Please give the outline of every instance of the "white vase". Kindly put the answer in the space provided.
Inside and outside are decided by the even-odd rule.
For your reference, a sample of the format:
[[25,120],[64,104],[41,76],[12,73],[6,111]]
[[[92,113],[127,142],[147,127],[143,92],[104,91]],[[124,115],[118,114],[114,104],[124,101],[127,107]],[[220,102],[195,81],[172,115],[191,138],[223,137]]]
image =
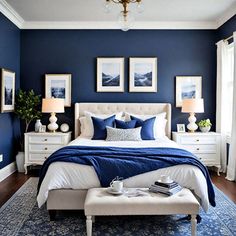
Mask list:
[[212,126],[209,126],[205,127],[200,127],[201,132],[204,132],[205,133],[210,131],[211,127]]
[[24,167],[24,161],[25,153],[23,152],[18,152],[18,154],[16,156],[16,163],[18,172],[22,172],[21,173],[25,172]]
[[37,119],[35,125],[35,132],[39,132],[40,130],[40,126],[41,128],[42,124],[40,120],[41,119]]

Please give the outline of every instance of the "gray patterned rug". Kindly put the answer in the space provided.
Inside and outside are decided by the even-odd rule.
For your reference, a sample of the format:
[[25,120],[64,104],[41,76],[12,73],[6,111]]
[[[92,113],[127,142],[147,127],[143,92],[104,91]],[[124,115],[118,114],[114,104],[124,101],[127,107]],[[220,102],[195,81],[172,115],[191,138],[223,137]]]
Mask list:
[[[72,212],[61,212],[56,221],[50,222],[46,208],[38,209],[36,202],[36,190],[38,178],[30,178],[15,194],[0,210],[0,236],[13,236],[20,235],[24,236],[43,235],[63,235],[70,236],[75,235],[82,236],[86,236],[85,219],[82,211]],[[93,236],[107,236],[114,235],[131,236],[178,235],[190,235],[190,222],[178,220],[183,216],[136,216],[132,217],[122,216],[117,217],[97,217],[93,229]],[[211,235],[218,236],[222,235],[227,236],[231,236],[236,235],[236,205],[215,187],[216,195],[216,200],[217,206],[214,208],[211,207],[208,213],[201,212],[202,222],[197,227],[198,235],[206,236]]]

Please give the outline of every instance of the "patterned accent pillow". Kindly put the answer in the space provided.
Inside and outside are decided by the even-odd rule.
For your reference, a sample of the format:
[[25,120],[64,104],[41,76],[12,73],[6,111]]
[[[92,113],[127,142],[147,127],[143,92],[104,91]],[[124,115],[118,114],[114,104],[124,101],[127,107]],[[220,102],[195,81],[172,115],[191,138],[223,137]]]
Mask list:
[[130,129],[122,129],[112,128],[107,126],[106,128],[107,132],[107,136],[106,141],[140,141],[142,140],[141,135],[141,127]]

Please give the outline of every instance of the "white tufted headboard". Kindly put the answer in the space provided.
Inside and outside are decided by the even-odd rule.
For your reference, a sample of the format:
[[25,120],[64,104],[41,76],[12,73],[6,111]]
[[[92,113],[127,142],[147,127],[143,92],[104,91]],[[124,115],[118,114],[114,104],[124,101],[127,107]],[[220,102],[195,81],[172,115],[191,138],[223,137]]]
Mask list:
[[166,112],[167,116],[166,134],[170,139],[171,135],[171,104],[167,103],[76,103],[75,106],[75,139],[80,133],[80,125],[79,118],[83,116],[84,116],[84,111],[88,111],[93,113],[96,114],[110,114],[120,112],[126,112],[143,115],[147,114],[148,115],[154,115],[162,112]]

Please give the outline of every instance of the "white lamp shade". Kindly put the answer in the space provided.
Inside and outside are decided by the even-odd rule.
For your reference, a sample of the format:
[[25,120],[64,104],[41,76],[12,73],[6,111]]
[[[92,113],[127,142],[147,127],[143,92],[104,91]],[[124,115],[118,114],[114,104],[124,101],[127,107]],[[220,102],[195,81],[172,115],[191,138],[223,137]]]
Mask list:
[[204,102],[202,98],[200,99],[184,99],[182,102],[182,112],[185,113],[203,113],[204,111]]
[[53,113],[51,112],[58,113],[64,113],[64,99],[56,98],[44,98],[42,101],[42,112],[45,113]]

